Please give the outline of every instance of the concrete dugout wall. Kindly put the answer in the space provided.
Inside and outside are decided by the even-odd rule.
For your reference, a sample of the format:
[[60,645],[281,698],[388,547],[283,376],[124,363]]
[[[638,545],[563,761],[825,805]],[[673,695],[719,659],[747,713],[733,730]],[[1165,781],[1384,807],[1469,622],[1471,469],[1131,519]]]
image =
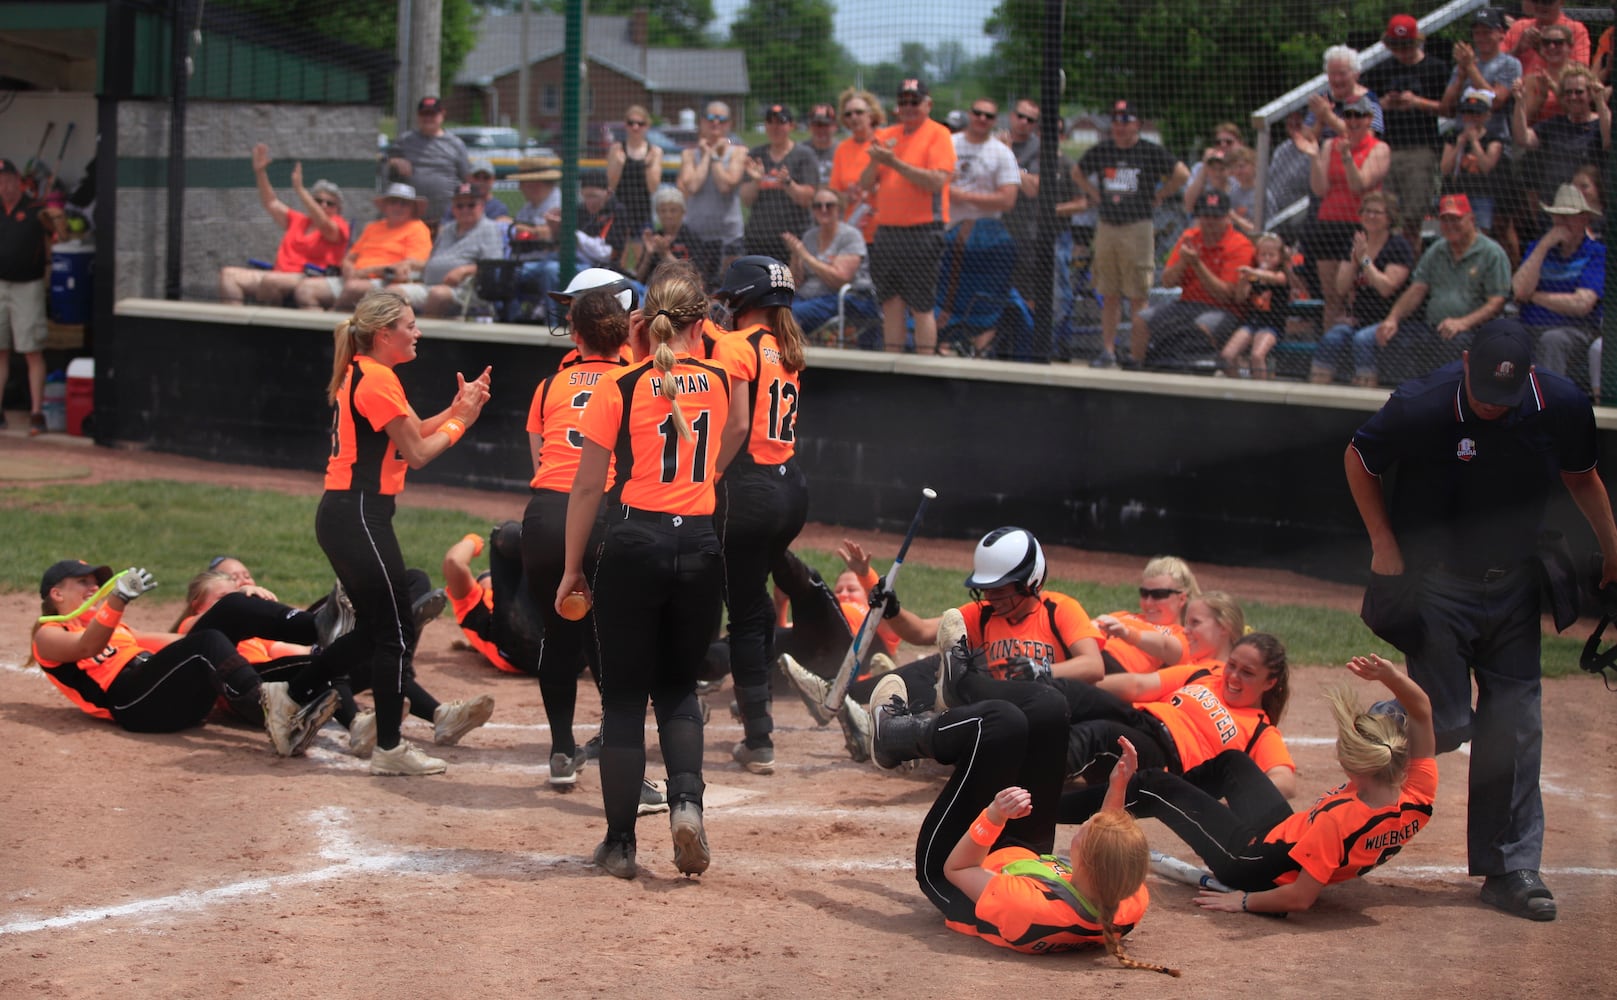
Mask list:
[[[811,349],[798,428],[800,457],[811,485],[810,518],[858,529],[904,530],[924,485],[939,490],[923,531],[930,535],[973,538],[1003,523],[1027,526],[1048,543],[1141,554],[1174,553],[1196,562],[1271,566],[1337,579],[1359,579],[1368,563],[1368,545],[1342,476],[1342,453],[1354,429],[1385,400],[1385,391],[1133,373]],[[329,444],[329,408],[323,396],[331,365],[333,314],[132,299],[119,304],[111,357],[98,357],[96,434],[102,444],[133,444],[204,459],[308,470],[322,469]],[[424,321],[420,357],[398,373],[419,412],[437,412],[453,394],[454,374],[493,365],[493,400],[464,442],[411,479],[522,492],[531,474],[525,419],[534,388],[571,344],[534,327]],[[1560,499],[1552,517],[1581,550],[1594,542],[1569,499]],[[1604,467],[1617,469],[1617,413],[1600,410]]]

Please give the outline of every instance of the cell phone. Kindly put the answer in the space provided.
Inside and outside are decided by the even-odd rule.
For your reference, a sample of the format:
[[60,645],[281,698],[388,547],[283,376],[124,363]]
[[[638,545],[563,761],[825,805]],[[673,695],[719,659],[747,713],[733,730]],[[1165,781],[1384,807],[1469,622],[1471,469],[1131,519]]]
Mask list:
[[269,271],[273,269],[273,264],[262,259],[250,258],[247,262],[249,267],[256,269]]

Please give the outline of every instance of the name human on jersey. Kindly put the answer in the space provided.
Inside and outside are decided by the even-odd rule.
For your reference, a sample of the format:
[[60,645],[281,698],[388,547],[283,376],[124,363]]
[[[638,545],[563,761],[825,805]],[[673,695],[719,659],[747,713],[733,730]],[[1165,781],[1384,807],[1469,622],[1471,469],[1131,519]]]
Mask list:
[[1217,695],[1203,685],[1196,684],[1183,687],[1170,699],[1170,703],[1176,707],[1183,705],[1187,701],[1193,701],[1203,709],[1216,728],[1220,745],[1228,745],[1238,734],[1238,727]]
[[1013,658],[1024,657],[1036,664],[1048,666],[1054,663],[1056,650],[1051,644],[1035,640],[1010,637],[993,639],[985,647],[985,658],[989,664],[1002,664]]
[[601,372],[595,371],[574,371],[569,373],[568,380],[568,384],[573,385],[577,385],[590,386],[596,384],[599,380]]
[[[676,388],[681,392],[704,392],[710,390],[710,381],[706,372],[688,374],[677,373],[673,376]],[[662,376],[654,376],[649,380],[652,393],[659,393],[661,390]]]
[[1420,817],[1415,817],[1402,827],[1366,837],[1362,845],[1365,851],[1381,851],[1391,848],[1400,848],[1417,834],[1422,827]]

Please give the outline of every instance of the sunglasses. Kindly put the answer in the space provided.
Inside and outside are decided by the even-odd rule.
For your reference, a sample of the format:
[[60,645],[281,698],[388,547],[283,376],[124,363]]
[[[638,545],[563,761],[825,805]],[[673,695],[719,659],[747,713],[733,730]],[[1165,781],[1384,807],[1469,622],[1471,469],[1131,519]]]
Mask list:
[[1589,91],[1585,89],[1564,89],[1559,92],[1561,97],[1576,97],[1587,96]]
[[1342,114],[1344,119],[1368,119],[1373,117],[1373,113],[1361,111],[1346,111]]
[[731,119],[726,115],[709,114],[705,116],[707,121],[714,122],[727,122]]
[[845,109],[842,113],[843,118],[864,114],[869,114],[869,110],[865,108],[853,108],[851,109]]
[[907,97],[901,97],[897,99],[896,104],[900,107],[911,107],[920,106],[923,102],[921,98],[917,96],[911,96]]
[[1217,144],[1223,146],[1232,146],[1237,145],[1237,139],[1226,136],[1224,137],[1219,137],[1216,141]]
[[452,203],[454,209],[472,209],[480,207],[480,203],[476,201],[457,201]]
[[1138,591],[1140,599],[1149,599],[1159,601],[1165,600],[1175,595],[1184,593],[1181,589],[1167,588],[1153,588],[1139,587]]
[[998,117],[997,112],[986,111],[973,108],[970,113],[975,117],[987,120],[994,120]]
[[212,558],[207,565],[207,570],[216,570],[224,561],[236,558],[229,555],[219,555]]
[[1570,44],[1570,39],[1564,38],[1542,38],[1542,44],[1546,46],[1557,46]]
[[1020,112],[1015,112],[1015,117],[1025,122],[1032,124],[1038,124],[1039,120],[1039,116],[1030,116]]
[[839,203],[835,201],[815,201],[812,206],[815,211],[823,210],[830,211],[835,210],[839,207]]
[[340,202],[334,199],[326,199],[316,198],[314,200],[316,204],[323,207],[332,208],[340,207]]
[[625,127],[648,127],[649,122],[641,120],[625,120]]

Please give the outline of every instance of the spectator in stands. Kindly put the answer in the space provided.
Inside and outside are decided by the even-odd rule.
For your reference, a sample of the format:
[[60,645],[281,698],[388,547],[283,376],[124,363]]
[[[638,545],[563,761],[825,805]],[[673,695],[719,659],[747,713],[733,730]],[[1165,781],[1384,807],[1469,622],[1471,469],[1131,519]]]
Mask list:
[[577,227],[575,238],[580,267],[603,267],[620,271],[622,255],[631,236],[626,226],[620,223],[622,206],[608,189],[606,174],[602,169],[588,169],[579,172],[579,199]]
[[1027,302],[1037,301],[1032,279],[1036,271],[1037,203],[1039,198],[1041,137],[1039,133],[1040,108],[1036,103],[1026,98],[1017,99],[1007,130],[1003,133],[1002,140],[1010,150],[1018,168],[1018,194],[1014,204],[1001,218],[1019,249],[1011,282]]
[[860,186],[872,194],[878,229],[870,254],[872,276],[883,313],[883,340],[888,351],[903,351],[906,338],[906,311],[912,321],[915,351],[924,354],[935,353],[937,340],[935,308],[943,231],[949,220],[949,182],[955,166],[954,144],[946,127],[930,118],[932,103],[926,83],[918,78],[905,78],[899,85],[896,101],[898,124],[879,130],[869,146],[869,162],[860,177]]
[[860,230],[868,246],[875,239],[876,223],[870,192],[860,185],[859,180],[869,162],[869,147],[877,129],[886,120],[879,102],[870,92],[849,87],[839,97],[840,112],[843,123],[850,133],[848,139],[838,144],[835,152],[830,186],[843,202],[843,219]]
[[968,221],[983,219],[998,219],[1015,204],[1020,190],[1020,169],[1009,147],[994,137],[993,131],[998,119],[997,105],[986,97],[972,101],[966,128],[952,137],[956,160],[954,177],[950,185],[951,222],[956,225]]
[[1299,111],[1289,113],[1285,120],[1286,140],[1278,145],[1271,157],[1266,180],[1266,196],[1265,219],[1270,219],[1281,210],[1310,196],[1309,181],[1313,163],[1318,151],[1318,141],[1311,130],[1306,127],[1304,114]]
[[614,141],[609,147],[606,160],[606,190],[622,207],[621,223],[630,237],[637,235],[652,222],[651,196],[662,185],[662,150],[647,140],[651,117],[643,106],[634,103],[626,109],[624,118],[625,138],[622,142]]
[[1168,362],[1182,361],[1186,355],[1212,344],[1222,345],[1237,327],[1238,286],[1242,269],[1254,263],[1254,245],[1229,223],[1229,197],[1218,191],[1205,192],[1193,208],[1197,225],[1184,231],[1170,255],[1162,275],[1162,286],[1182,290],[1178,300],[1136,313],[1131,333],[1131,367],[1140,367],[1147,359],[1148,350],[1154,345],[1153,359]]
[[[493,194],[493,186],[495,179],[495,171],[490,161],[483,158],[472,158],[471,163],[471,171],[467,182],[474,187],[483,200],[485,213],[489,219],[498,220],[508,218],[510,214],[509,210],[501,200]],[[454,211],[452,207],[439,221],[440,226],[454,221]]]
[[1564,105],[1563,114],[1529,126],[1526,112],[1519,97],[1512,114],[1512,138],[1527,155],[1524,170],[1528,193],[1540,204],[1550,202],[1561,185],[1570,182],[1577,169],[1586,164],[1602,165],[1610,145],[1611,120],[1607,89],[1596,83],[1588,67],[1572,66],[1563,75],[1559,93]]
[[767,256],[784,261],[790,255],[782,236],[803,232],[810,224],[808,207],[818,180],[818,161],[808,149],[791,138],[794,121],[793,112],[783,104],[772,104],[765,112],[765,129],[767,141],[749,150],[740,193],[741,203],[749,208],[744,233],[744,246],[747,254]]
[[1559,116],[1564,110],[1559,100],[1559,93],[1565,73],[1572,68],[1587,69],[1584,65],[1571,58],[1569,52],[1571,32],[1563,26],[1558,25],[1544,30],[1540,43],[1543,56],[1542,66],[1530,71],[1524,71],[1522,79],[1522,95],[1516,102],[1523,105],[1527,121],[1534,124]]
[[1493,94],[1486,90],[1468,89],[1459,105],[1459,123],[1445,138],[1440,164],[1444,193],[1465,193],[1470,200],[1479,228],[1499,238],[1494,229],[1496,204],[1512,193],[1504,188],[1510,172],[1503,156],[1510,143],[1508,133],[1502,134],[1491,131]]
[[342,216],[342,197],[339,188],[329,180],[317,180],[309,190],[303,186],[301,161],[294,164],[290,181],[304,211],[295,210],[280,201],[267,177],[267,166],[272,162],[267,145],[259,142],[252,150],[252,164],[259,197],[264,209],[284,232],[278,248],[273,271],[247,267],[225,267],[220,269],[220,300],[227,304],[242,305],[248,296],[263,304],[281,305],[307,275],[306,267],[321,271],[340,264],[350,238],[349,221]]
[[[790,254],[790,262],[797,291],[792,303],[792,313],[804,333],[812,333],[836,315],[838,310],[838,293],[843,286],[852,283],[855,289],[869,289],[870,277],[866,244],[858,230],[840,219],[840,203],[834,191],[823,185],[816,189],[810,205],[815,224],[800,237],[788,233],[785,238]],[[851,295],[846,301],[846,314],[862,319],[875,319],[878,312],[870,295]]]
[[635,264],[634,277],[644,285],[658,265],[669,259],[688,260],[700,271],[705,287],[714,287],[718,281],[719,249],[718,244],[694,238],[685,224],[686,210],[685,199],[677,187],[661,187],[652,197],[653,224],[642,232],[640,249]]
[[[1378,328],[1377,343],[1392,350],[1391,358],[1384,352],[1381,379],[1395,384],[1459,358],[1469,347],[1473,330],[1501,314],[1511,287],[1509,259],[1494,240],[1477,232],[1474,217],[1466,195],[1446,195],[1439,200],[1439,224],[1442,237],[1422,254],[1409,283]],[[1424,316],[1415,317],[1424,304]]]
[[1592,164],[1587,164],[1578,168],[1574,174],[1571,183],[1584,197],[1594,215],[1589,224],[1589,233],[1593,238],[1603,241],[1604,230],[1603,223],[1603,201],[1600,168]]
[[1315,220],[1307,235],[1309,256],[1315,261],[1323,299],[1323,320],[1325,327],[1341,322],[1345,313],[1345,304],[1338,294],[1337,270],[1348,265],[1362,195],[1380,188],[1390,166],[1390,148],[1372,132],[1373,108],[1367,94],[1343,108],[1340,115],[1345,124],[1345,134],[1321,140],[1310,178],[1311,190],[1319,200]]
[[1180,191],[1189,178],[1189,170],[1158,144],[1140,138],[1140,118],[1130,101],[1120,100],[1112,107],[1110,136],[1082,154],[1073,179],[1097,207],[1098,214],[1092,264],[1095,289],[1102,297],[1102,352],[1090,363],[1095,367],[1109,367],[1116,363],[1115,347],[1121,319],[1122,299],[1128,298],[1135,321],[1134,331],[1141,347],[1125,358],[1125,366],[1137,367],[1144,354],[1144,341],[1139,341],[1138,318],[1145,309],[1155,265],[1153,214],[1155,210]]
[[1404,212],[1400,225],[1408,241],[1419,243],[1422,221],[1435,200],[1439,141],[1438,120],[1442,99],[1451,75],[1450,67],[1441,57],[1427,52],[1416,18],[1408,14],[1397,14],[1390,19],[1382,40],[1393,56],[1374,67],[1364,75],[1364,83],[1376,96],[1384,111],[1385,131],[1383,138],[1390,149],[1390,164],[1385,182]]
[[1608,26],[1601,35],[1591,66],[1598,82],[1605,86],[1611,86],[1611,74],[1613,59],[1614,33],[1617,29]]
[[1181,196],[1182,207],[1187,215],[1193,213],[1195,206],[1205,191],[1217,191],[1234,200],[1236,186],[1231,175],[1229,155],[1223,147],[1215,146],[1204,151],[1201,161],[1194,168]]
[[486,196],[475,185],[463,184],[456,191],[450,204],[455,220],[439,228],[431,254],[422,270],[421,280],[403,285],[399,289],[417,312],[429,316],[448,316],[465,311],[475,297],[474,287],[478,261],[502,259],[505,255],[505,236],[500,224],[485,214]]
[[1360,81],[1360,64],[1358,51],[1345,45],[1335,45],[1326,49],[1323,56],[1323,66],[1327,81],[1326,90],[1312,96],[1308,101],[1309,111],[1303,124],[1320,140],[1342,134],[1347,130],[1342,118],[1343,109],[1368,97],[1372,111],[1371,131],[1378,135],[1384,131],[1383,111],[1375,96]]
[[1553,203],[1543,210],[1553,218],[1553,224],[1530,248],[1512,281],[1512,293],[1521,307],[1520,320],[1536,336],[1535,363],[1538,368],[1566,376],[1585,388],[1590,385],[1586,364],[1589,348],[1598,334],[1602,320],[1602,305],[1606,267],[1605,245],[1589,237],[1587,229],[1595,214],[1575,186],[1568,184],[1560,187]]
[[1378,383],[1376,357],[1378,328],[1408,280],[1416,258],[1411,244],[1402,234],[1392,230],[1393,196],[1385,192],[1369,192],[1360,201],[1361,231],[1353,236],[1350,266],[1337,270],[1338,296],[1346,302],[1348,312],[1343,321],[1326,329],[1316,349],[1308,378],[1312,383],[1331,383],[1352,358],[1352,385],[1372,388]]
[[1232,206],[1231,221],[1241,233],[1251,239],[1258,234],[1256,202],[1257,190],[1256,153],[1246,146],[1236,146],[1225,153],[1230,179],[1229,192]]
[[503,319],[513,322],[540,319],[549,309],[549,293],[558,287],[559,269],[557,246],[561,216],[559,183],[562,171],[538,158],[525,158],[518,163],[518,171],[508,178],[516,181],[524,200],[508,230],[509,256],[519,263],[517,274],[517,300],[508,303]]
[[429,96],[421,99],[417,106],[416,128],[399,137],[386,152],[391,179],[408,182],[425,200],[426,208],[421,218],[435,222],[447,214],[452,191],[472,173],[469,154],[461,139],[444,130],[445,109],[439,97]]
[[563,174],[558,167],[546,165],[545,161],[535,158],[527,158],[519,162],[517,171],[508,178],[517,182],[525,204],[518,210],[511,228],[514,240],[520,235],[524,238],[541,238],[551,243],[555,242],[554,226],[560,222],[560,192],[557,186]]
[[677,185],[686,198],[686,224],[695,238],[719,244],[722,266],[743,253],[743,221],[739,192],[747,160],[747,149],[730,141],[731,113],[727,104],[715,100],[707,105],[696,146],[683,151]]
[[1552,27],[1565,28],[1565,43],[1570,50],[1562,58],[1570,57],[1573,61],[1588,66],[1591,62],[1591,48],[1587,28],[1580,22],[1567,17],[1563,10],[1562,0],[1536,0],[1533,16],[1523,17],[1510,26],[1503,36],[1502,48],[1519,59],[1524,76],[1530,75],[1543,68],[1547,60],[1557,55],[1546,51],[1545,38]]
[[1458,108],[1467,89],[1492,92],[1490,126],[1495,133],[1505,134],[1509,128],[1508,107],[1514,85],[1522,76],[1522,66],[1516,57],[1501,49],[1506,27],[1502,13],[1495,8],[1486,7],[1476,10],[1472,25],[1472,43],[1456,42],[1453,48],[1454,69],[1444,94],[1442,114],[1453,116]]
[[837,110],[831,104],[817,103],[810,109],[808,120],[810,137],[804,147],[815,157],[818,169],[817,186],[830,183],[836,149],[839,144],[836,139],[837,121]]
[[373,200],[381,218],[368,224],[342,260],[340,276],[304,278],[294,290],[294,304],[303,309],[350,309],[368,292],[391,283],[408,282],[424,265],[432,250],[432,234],[420,217],[426,206],[425,199],[418,197],[411,185],[395,182]]
[[[1235,297],[1239,308],[1240,324],[1222,345],[1213,343],[1219,350],[1219,368],[1225,375],[1267,380],[1273,376],[1267,361],[1269,353],[1285,335],[1290,312],[1292,276],[1288,260],[1290,252],[1283,239],[1275,233],[1262,233],[1254,242],[1254,260],[1252,265],[1238,269],[1238,279]],[[1240,364],[1244,355],[1247,359],[1246,365]]]

